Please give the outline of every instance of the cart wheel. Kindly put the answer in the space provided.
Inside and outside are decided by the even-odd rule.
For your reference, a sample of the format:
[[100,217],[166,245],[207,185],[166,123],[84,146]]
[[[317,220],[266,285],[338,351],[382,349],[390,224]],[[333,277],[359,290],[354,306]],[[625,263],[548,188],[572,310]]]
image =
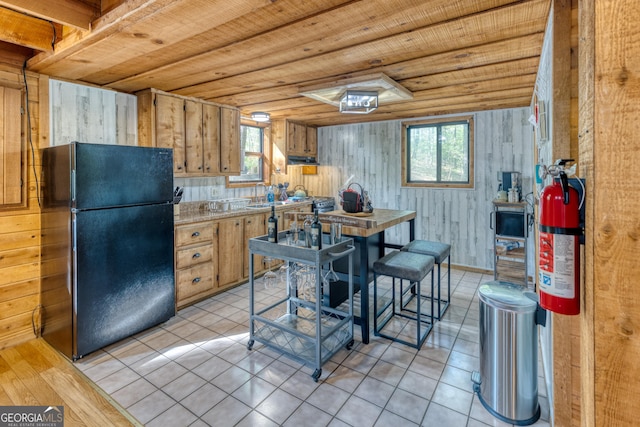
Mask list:
[[312,379],[313,378],[315,382],[318,382],[318,380],[322,373],[322,369],[321,368],[317,368],[312,375]]
[[247,347],[248,350],[252,350],[252,348],[254,344],[254,340],[252,339],[251,338],[248,342]]
[[354,344],[354,340],[353,339],[348,343],[346,344],[346,348],[347,350],[351,350],[352,349]]

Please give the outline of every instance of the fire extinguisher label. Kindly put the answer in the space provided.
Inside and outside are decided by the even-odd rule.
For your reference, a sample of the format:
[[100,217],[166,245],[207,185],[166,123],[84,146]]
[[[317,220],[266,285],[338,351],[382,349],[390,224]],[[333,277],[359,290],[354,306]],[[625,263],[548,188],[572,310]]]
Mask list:
[[575,240],[575,236],[540,232],[539,235],[540,247],[539,264],[539,283],[541,290],[550,295],[570,299],[575,297],[575,273],[574,266],[576,261]]

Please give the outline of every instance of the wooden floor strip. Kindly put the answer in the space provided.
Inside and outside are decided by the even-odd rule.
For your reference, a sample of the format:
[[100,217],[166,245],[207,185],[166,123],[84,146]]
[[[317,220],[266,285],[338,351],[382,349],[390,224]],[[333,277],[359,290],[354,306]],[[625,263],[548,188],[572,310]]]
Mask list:
[[68,360],[52,348],[43,339],[35,339],[11,348],[0,350],[0,405],[7,406],[37,405],[48,406],[65,406],[65,426],[142,426],[139,422],[102,390],[91,381]]

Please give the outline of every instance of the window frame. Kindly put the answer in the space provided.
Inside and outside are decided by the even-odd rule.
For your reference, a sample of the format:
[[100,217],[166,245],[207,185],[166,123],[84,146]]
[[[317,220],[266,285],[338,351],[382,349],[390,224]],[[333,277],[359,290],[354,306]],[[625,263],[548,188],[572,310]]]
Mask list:
[[[270,179],[272,166],[271,157],[272,150],[271,133],[271,128],[270,123],[257,122],[250,120],[241,119],[241,126],[247,126],[261,128],[263,133],[263,139],[262,143],[263,149],[262,156],[262,179],[253,181],[232,181],[229,176],[225,176],[226,184],[226,188],[238,188],[253,187],[259,184],[270,185]],[[243,159],[245,155],[245,151],[241,151],[240,155]]]
[[[403,187],[424,188],[454,188],[469,189],[474,188],[475,183],[474,166],[474,115],[465,115],[463,116],[453,116],[435,119],[406,121],[402,122],[401,141],[401,159],[402,165],[401,170]],[[468,126],[468,182],[424,181],[409,181],[408,176],[410,169],[409,148],[409,137],[408,133],[412,127],[428,125],[436,125],[440,127],[451,124],[457,124],[462,122],[466,122]],[[441,158],[437,159],[437,167],[441,166]]]

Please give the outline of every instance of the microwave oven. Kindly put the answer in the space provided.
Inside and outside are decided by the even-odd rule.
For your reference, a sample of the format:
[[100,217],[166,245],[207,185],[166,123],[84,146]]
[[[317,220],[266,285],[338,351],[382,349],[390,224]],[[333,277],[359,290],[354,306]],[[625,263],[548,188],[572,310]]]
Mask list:
[[496,234],[498,235],[514,237],[525,237],[525,214],[521,212],[497,211],[495,214],[495,226]]

